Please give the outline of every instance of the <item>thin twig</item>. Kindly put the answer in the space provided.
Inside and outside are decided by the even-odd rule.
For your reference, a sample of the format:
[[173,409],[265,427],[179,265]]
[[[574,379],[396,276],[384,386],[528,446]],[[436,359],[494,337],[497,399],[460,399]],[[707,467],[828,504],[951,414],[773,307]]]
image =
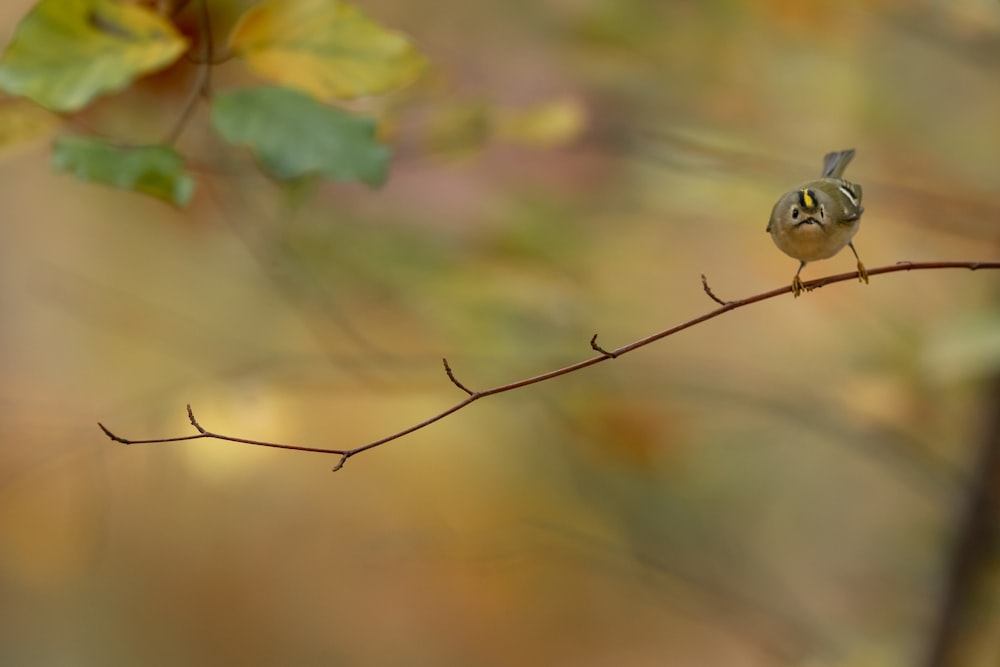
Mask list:
[[442,358],[443,365],[446,373],[451,382],[467,394],[471,396],[475,394],[457,379],[446,358]]
[[[544,373],[473,393],[458,381],[445,361],[446,372],[453,383],[468,394],[467,398],[424,420],[397,432],[352,449],[330,449],[298,446],[240,438],[214,433],[201,427],[188,406],[189,419],[194,427],[200,431],[197,435],[141,440],[126,439],[115,434],[102,424],[97,424],[111,440],[125,444],[146,444],[175,442],[208,438],[259,446],[337,455],[341,457],[333,470],[339,470],[349,458],[406,436],[431,425],[486,397],[508,392],[572,373],[633,351],[734,310],[790,293],[793,289],[790,285],[725,303],[716,309],[682,323],[649,335],[610,351],[599,349],[600,355]],[[905,271],[943,269],[1000,269],[1000,261],[976,262],[962,261],[942,262],[906,262],[870,269],[869,276]],[[805,282],[804,287],[810,290],[837,283],[855,280],[858,272],[851,272],[834,275]],[[596,336],[590,340],[596,346]]]
[[728,302],[722,300],[716,296],[709,286],[705,274],[701,274],[701,280],[703,288],[705,292],[711,299],[717,303],[722,306],[726,306]]
[[617,358],[617,354],[613,352],[606,350],[597,343],[598,334],[596,332],[590,340],[590,346],[591,348],[609,358]]
[[172,145],[177,141],[190,118],[199,99],[209,93],[214,47],[210,16],[208,11],[207,0],[199,0],[200,11],[199,16],[199,54],[194,81],[183,104],[180,116],[171,130],[162,142],[167,145]]
[[299,451],[330,454],[344,454],[344,450],[334,450],[326,448],[316,448],[242,438],[215,433],[204,428],[195,418],[191,405],[186,406],[190,422],[198,432],[198,434],[178,437],[150,439],[128,439],[114,433],[102,423],[97,423],[102,431],[112,440],[126,445],[177,442],[207,438],[258,446]]
[[192,408],[189,403],[186,407],[189,420],[192,425],[199,433],[203,435],[207,433],[206,431],[200,424],[195,417]]

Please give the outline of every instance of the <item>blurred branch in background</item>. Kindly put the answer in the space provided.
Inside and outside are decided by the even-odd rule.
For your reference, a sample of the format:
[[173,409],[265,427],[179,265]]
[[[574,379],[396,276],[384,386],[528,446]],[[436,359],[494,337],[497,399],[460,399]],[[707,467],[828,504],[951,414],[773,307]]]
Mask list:
[[[569,374],[625,354],[739,308],[768,300],[793,291],[790,285],[733,301],[724,301],[711,290],[706,278],[702,276],[703,288],[708,297],[721,305],[718,309],[612,350],[606,350],[597,344],[597,333],[590,340],[590,344],[600,355],[542,374],[483,390],[473,391],[458,380],[447,360],[443,360],[444,368],[449,380],[468,395],[466,399],[437,414],[400,431],[352,449],[332,449],[301,446],[236,437],[212,432],[202,427],[193,414],[191,406],[186,406],[189,420],[198,433],[194,435],[147,439],[132,439],[117,435],[102,423],[98,424],[102,431],[113,441],[125,444],[149,444],[184,441],[206,438],[264,447],[339,455],[340,459],[332,470],[340,470],[349,458],[420,430],[455,413],[480,399],[518,389]],[[869,276],[905,271],[960,268],[972,270],[989,269],[1000,269],[1000,262],[904,262],[868,270]],[[859,274],[852,272],[829,276],[805,282],[804,287],[807,292],[824,286],[854,279]]]
[[1000,377],[994,377],[985,399],[984,411],[987,416],[978,450],[970,468],[970,481],[965,498],[965,506],[957,507],[953,523],[954,533],[949,551],[946,555],[935,619],[930,632],[926,667],[947,667],[970,664],[965,657],[969,647],[983,631],[981,620],[985,611],[991,608],[986,602],[997,592],[998,587],[989,583],[995,576],[997,550],[1000,527],[998,508],[1000,504]]

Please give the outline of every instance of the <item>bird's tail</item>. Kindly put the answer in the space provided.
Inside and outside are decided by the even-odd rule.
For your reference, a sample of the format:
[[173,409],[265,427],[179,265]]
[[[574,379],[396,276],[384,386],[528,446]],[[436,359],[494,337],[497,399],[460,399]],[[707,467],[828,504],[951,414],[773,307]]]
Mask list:
[[845,169],[856,153],[854,149],[849,149],[841,151],[828,153],[824,158],[823,177],[841,178]]

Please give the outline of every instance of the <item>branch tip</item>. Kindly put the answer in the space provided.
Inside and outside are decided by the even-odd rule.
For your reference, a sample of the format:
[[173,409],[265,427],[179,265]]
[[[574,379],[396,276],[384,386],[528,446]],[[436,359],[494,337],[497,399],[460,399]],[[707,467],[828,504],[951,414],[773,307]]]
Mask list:
[[725,307],[731,303],[722,300],[714,294],[709,285],[705,274],[701,274],[701,280],[703,288],[705,292],[710,298],[721,306]]
[[446,373],[451,382],[460,389],[470,396],[474,396],[474,392],[469,389],[458,380],[454,374],[446,358],[442,358],[443,365]]
[[190,422],[195,429],[200,433],[207,436],[208,432],[200,424],[194,416],[192,408],[190,404],[187,404],[186,408],[188,417]]
[[111,431],[102,423],[98,422],[99,427],[107,437],[113,441],[128,445],[132,444],[131,441],[121,437],[117,435]]
[[599,334],[595,333],[590,340],[590,345],[592,349],[602,354],[605,358],[609,358],[613,359],[617,358],[618,354],[614,352],[609,351],[600,346],[597,342],[598,335]]

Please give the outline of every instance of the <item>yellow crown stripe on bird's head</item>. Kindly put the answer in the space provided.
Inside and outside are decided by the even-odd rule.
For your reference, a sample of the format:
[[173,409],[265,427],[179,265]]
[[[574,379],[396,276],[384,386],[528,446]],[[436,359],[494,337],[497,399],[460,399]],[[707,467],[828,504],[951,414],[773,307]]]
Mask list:
[[802,206],[808,209],[814,208],[816,204],[815,196],[810,189],[806,188],[799,191],[799,201]]

